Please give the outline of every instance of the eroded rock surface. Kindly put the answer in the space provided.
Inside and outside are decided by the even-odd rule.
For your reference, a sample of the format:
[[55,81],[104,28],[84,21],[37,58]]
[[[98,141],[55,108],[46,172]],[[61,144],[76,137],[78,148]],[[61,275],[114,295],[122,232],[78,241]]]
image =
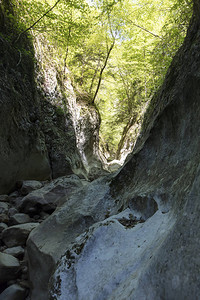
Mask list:
[[[194,9],[195,15],[187,37],[182,47],[174,59],[163,86],[157,96],[158,105],[153,126],[146,131],[146,141],[140,144],[138,151],[117,174],[94,182],[71,196],[69,200],[31,233],[28,242],[28,248],[30,271],[30,277],[33,285],[32,299],[65,299],[65,294],[70,299],[92,299],[146,299],[150,300],[161,299],[196,299],[200,293],[199,280],[199,259],[198,255],[200,244],[199,200],[200,172],[199,162],[200,110],[200,79],[199,75],[200,65],[200,45],[199,41],[200,31],[200,6],[199,1],[195,1]],[[49,295],[49,279],[55,268],[55,272],[50,282],[51,295]],[[37,269],[41,270],[40,278],[36,278]],[[54,233],[50,236],[47,231],[51,228]]]

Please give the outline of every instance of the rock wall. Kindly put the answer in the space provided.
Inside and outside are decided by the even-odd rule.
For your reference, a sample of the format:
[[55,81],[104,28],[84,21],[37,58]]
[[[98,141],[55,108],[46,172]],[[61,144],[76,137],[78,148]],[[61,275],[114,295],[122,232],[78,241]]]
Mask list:
[[95,106],[79,100],[76,105],[76,113],[75,122],[76,134],[77,146],[80,152],[84,166],[87,171],[87,175],[90,180],[93,180],[107,173],[103,168],[107,169],[106,168],[106,163],[101,154],[99,148],[99,138],[100,122],[101,122],[100,118],[100,114]]
[[[0,118],[1,122],[0,133],[0,193],[4,193],[13,189],[16,181],[24,178],[28,179],[32,178],[39,179],[48,179],[51,172],[46,149],[44,136],[41,130],[41,122],[40,104],[36,96],[36,90],[34,80],[33,49],[30,41],[25,37],[18,43],[14,45],[8,38],[12,36],[14,29],[9,27],[7,20],[5,19],[1,24],[0,49],[0,87],[1,91],[0,98]],[[0,7],[2,17],[4,16],[2,3]]]
[[[58,300],[73,299],[197,299],[200,292],[199,283],[199,259],[198,254],[200,243],[199,200],[200,170],[199,165],[200,126],[199,122],[200,104],[200,2],[196,0],[194,4],[194,15],[185,41],[173,61],[163,86],[156,97],[157,109],[154,115],[154,121],[146,129],[145,140],[138,145],[138,151],[117,174],[94,181],[89,185],[71,196],[68,201],[32,232],[28,241],[28,250],[30,267],[30,277],[33,285],[32,299],[54,299]],[[36,275],[39,269],[42,271],[38,280]],[[49,228],[54,229],[54,234],[49,235]]]
[[52,178],[56,178],[60,176],[68,175],[74,173],[78,174],[82,176],[86,176],[86,171],[83,165],[81,156],[77,147],[76,136],[76,97],[70,80],[67,73],[64,77],[60,69],[61,67],[52,61],[53,53],[52,46],[48,45],[48,43],[42,36],[38,35],[34,39],[35,56],[37,63],[35,66],[36,81],[41,105],[42,121],[42,131],[44,132],[46,145],[50,162],[52,173]]
[[[63,80],[60,73],[50,59],[49,49],[42,49],[48,46],[42,38],[34,38],[33,45],[31,39],[24,35],[15,43],[17,32],[15,34],[15,27],[10,25],[10,21],[6,17],[4,10],[11,9],[9,2],[4,2],[8,5],[6,9],[2,3],[0,10],[2,17],[0,42],[1,46],[0,52],[1,56],[0,85],[1,90],[0,103],[1,108],[0,111],[1,125],[0,132],[0,167],[1,171],[0,178],[0,193],[6,193],[10,191],[15,187],[16,181],[26,179],[45,180],[75,173],[85,178],[90,173],[89,168],[86,170],[79,151],[77,147],[76,132],[76,125],[80,136],[82,135],[80,125],[84,118],[82,117],[78,120],[76,116],[77,112],[76,98],[68,76]],[[97,147],[96,142],[91,143],[93,131],[93,127],[98,126],[99,118],[91,120],[97,123],[85,121],[85,126],[87,132],[83,133],[85,143],[88,144],[85,148],[81,146],[82,154],[86,151],[91,161],[93,147]],[[89,175],[89,179],[94,179],[97,174],[102,171],[100,160],[97,163],[98,173],[93,171],[93,175]],[[45,58],[44,50],[48,50],[48,54]],[[86,119],[89,117],[87,113]],[[88,147],[92,147],[91,151]]]

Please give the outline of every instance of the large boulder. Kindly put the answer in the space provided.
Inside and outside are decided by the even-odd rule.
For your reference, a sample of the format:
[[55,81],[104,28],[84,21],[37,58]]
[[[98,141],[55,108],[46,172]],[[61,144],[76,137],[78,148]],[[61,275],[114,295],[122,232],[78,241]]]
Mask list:
[[14,215],[10,217],[10,219],[9,223],[12,225],[16,225],[20,224],[29,223],[31,222],[31,217],[30,219],[29,215],[22,213],[18,213],[14,214]]
[[[89,231],[78,237],[68,249],[65,254],[61,259],[56,269],[56,271],[52,279],[49,298],[57,300],[74,299],[136,299],[129,296],[137,285],[138,279],[142,273],[145,267],[151,260],[154,255],[154,250],[165,240],[169,230],[174,226],[174,221],[170,214],[163,214],[159,211],[151,218],[144,223],[138,222],[130,218],[132,211],[128,209],[122,213],[107,219],[90,227]],[[137,299],[147,299],[139,297]]]
[[0,283],[4,283],[10,280],[15,279],[18,277],[18,274],[20,270],[20,264],[17,258],[16,258],[11,255],[4,253],[0,252]]
[[4,243],[5,243],[7,247],[12,247],[21,245],[25,245],[28,236],[32,230],[38,226],[38,223],[25,223],[27,224],[22,224],[11,226],[3,230],[2,235],[2,239]]
[[75,191],[83,186],[88,184],[86,180],[81,180],[78,176],[74,175],[70,175],[68,176],[62,177],[54,180],[48,184],[41,188],[30,193],[21,200],[18,204],[18,209],[22,212],[32,214],[38,214],[45,211],[51,213],[56,209],[57,205],[59,205],[64,201]]
[[26,289],[17,284],[13,284],[4,290],[0,295],[0,300],[25,300],[27,294]]
[[26,195],[35,190],[42,188],[43,184],[41,182],[34,180],[30,181],[32,180],[25,180],[27,181],[23,181],[22,184],[21,189],[21,193],[22,195]]
[[9,254],[17,258],[22,257],[24,254],[24,248],[23,248],[20,246],[15,246],[17,247],[8,248],[3,251],[3,253]]
[[[71,195],[71,197],[46,220],[40,224],[38,230],[37,228],[31,233],[29,238],[27,241],[27,247],[29,259],[29,269],[30,279],[34,288],[32,292],[32,299],[36,299],[40,300],[44,299],[48,299],[48,282],[51,274],[55,267],[56,263],[59,259],[66,251],[67,247],[74,241],[74,239],[84,232],[94,223],[99,220],[104,220],[108,214],[117,212],[118,206],[111,198],[109,202],[104,200],[108,200],[109,184],[106,179],[103,178],[95,181],[79,190],[75,193]],[[40,272],[38,272],[38,267],[40,268]]]

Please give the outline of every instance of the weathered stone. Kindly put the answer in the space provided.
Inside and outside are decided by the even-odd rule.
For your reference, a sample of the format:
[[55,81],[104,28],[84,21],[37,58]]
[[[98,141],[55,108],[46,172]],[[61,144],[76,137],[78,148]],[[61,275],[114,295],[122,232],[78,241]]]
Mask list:
[[24,255],[24,250],[21,246],[17,246],[17,247],[8,248],[3,251],[3,253],[9,254],[17,258],[18,258]]
[[34,190],[40,189],[43,186],[41,182],[34,180],[31,181],[27,180],[28,181],[23,181],[23,183],[21,189],[21,193],[22,195],[26,195],[33,191]]
[[0,223],[0,233],[9,226],[6,225],[8,224],[2,223]]
[[3,291],[0,295],[0,300],[25,300],[26,298],[26,289],[22,287],[18,284],[15,284],[11,285]]
[[87,172],[87,176],[89,180],[93,180],[101,176],[105,176],[109,173],[103,169],[103,161],[100,154],[99,147],[99,139],[100,119],[100,115],[98,111],[95,106],[90,105],[86,102],[80,102],[77,102],[76,109],[76,136],[77,146],[80,152],[84,166]]
[[0,202],[9,202],[9,198],[8,195],[0,195]]
[[7,214],[0,214],[0,221],[1,223],[5,223],[8,224],[9,220],[9,218]]
[[25,197],[21,200],[18,207],[20,211],[27,213],[31,215],[35,215],[39,214],[43,211],[45,212],[52,213],[56,208],[60,201],[68,196],[74,192],[78,188],[83,187],[87,183],[79,178],[79,177],[75,175],[70,176],[62,177],[53,181],[42,188],[38,190],[32,192]]
[[22,213],[16,213],[18,214],[14,214],[10,219],[10,224],[13,225],[28,223],[32,222],[31,221],[31,217],[30,219],[29,215]]
[[11,255],[0,252],[0,283],[1,283],[17,278],[20,270],[20,265],[18,259],[14,257]]
[[9,227],[2,232],[2,238],[3,242],[8,246],[6,247],[12,247],[21,245],[25,245],[28,236],[32,230],[38,226],[38,223],[28,223],[24,224],[16,225]]
[[11,217],[19,212],[17,211],[19,210],[15,209],[17,208],[11,207],[8,212],[9,217]]
[[0,202],[0,214],[7,214],[8,213],[9,205],[8,203],[4,202]]
[[[106,179],[102,178],[102,179],[97,180],[79,190],[71,196],[69,200],[66,196],[67,201],[63,199],[63,206],[59,209],[58,209],[42,223],[40,225],[40,230],[36,229],[31,233],[27,242],[30,269],[29,270],[32,283],[34,288],[33,290],[32,299],[49,299],[47,294],[49,275],[54,270],[56,261],[65,253],[67,246],[73,242],[75,238],[87,229],[98,220],[103,220],[108,210],[112,214],[117,212],[119,208],[112,200],[106,201],[109,190],[109,185]],[[53,234],[49,235],[49,228],[53,228]],[[35,264],[40,265],[40,272],[38,272]]]
[[[174,223],[173,219],[167,214],[163,215],[158,211],[154,216],[144,223],[137,223],[133,226],[128,228],[121,224],[120,220],[125,219],[130,221],[131,210],[128,209],[122,213],[111,217],[102,222],[98,223],[91,227],[88,232],[78,237],[76,242],[67,250],[66,254],[62,257],[52,280],[53,285],[50,299],[62,300],[67,299],[135,299],[129,297],[129,291],[126,284],[130,284],[130,290],[134,289],[137,283],[137,277],[133,274],[140,274],[143,270],[145,265],[149,263],[149,258],[153,256],[155,248],[159,246],[161,240],[164,240],[169,230],[173,227]],[[124,286],[124,291],[120,294],[122,286]],[[128,282],[131,278],[131,283]],[[158,226],[160,229],[158,233]]]
[[19,192],[17,191],[15,191],[10,194],[9,195],[9,201],[11,201],[17,198],[18,196],[19,198]]

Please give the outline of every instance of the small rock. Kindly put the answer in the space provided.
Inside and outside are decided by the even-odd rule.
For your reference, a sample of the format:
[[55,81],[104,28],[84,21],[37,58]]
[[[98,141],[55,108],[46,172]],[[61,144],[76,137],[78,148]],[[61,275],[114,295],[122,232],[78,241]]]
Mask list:
[[39,189],[43,187],[42,183],[38,181],[33,180],[31,181],[23,181],[23,183],[21,189],[21,194],[25,196],[26,195],[33,191],[34,190],[35,190]]
[[28,223],[24,224],[21,224],[12,226],[5,229],[2,233],[2,238],[3,242],[8,246],[6,247],[12,247],[21,245],[25,245],[28,236],[32,230],[38,226],[38,223]]
[[10,220],[10,224],[12,225],[16,225],[20,224],[29,223],[31,222],[31,217],[30,219],[29,215],[22,213],[17,213],[11,217]]
[[8,212],[9,207],[8,203],[4,202],[0,202],[0,214],[7,214]]
[[0,223],[0,233],[5,229],[8,227],[5,223]]
[[4,214],[0,214],[0,221],[1,223],[5,223],[8,224],[9,220],[9,219],[8,215]]
[[18,210],[15,208],[13,207],[9,209],[8,213],[9,217],[10,217],[18,213]]
[[3,253],[9,254],[14,256],[15,257],[19,258],[20,257],[24,255],[24,249],[20,246],[15,246],[17,247],[8,248],[3,251]]
[[19,195],[18,191],[16,191],[12,193],[9,195],[9,201],[10,201],[18,197]]
[[20,265],[18,259],[11,255],[4,253],[0,252],[0,283],[1,283],[17,278],[20,269]]
[[0,300],[25,300],[26,296],[26,289],[18,284],[14,284],[12,285],[11,285],[2,292],[0,296]]
[[0,195],[0,202],[9,202],[9,198],[8,195]]

